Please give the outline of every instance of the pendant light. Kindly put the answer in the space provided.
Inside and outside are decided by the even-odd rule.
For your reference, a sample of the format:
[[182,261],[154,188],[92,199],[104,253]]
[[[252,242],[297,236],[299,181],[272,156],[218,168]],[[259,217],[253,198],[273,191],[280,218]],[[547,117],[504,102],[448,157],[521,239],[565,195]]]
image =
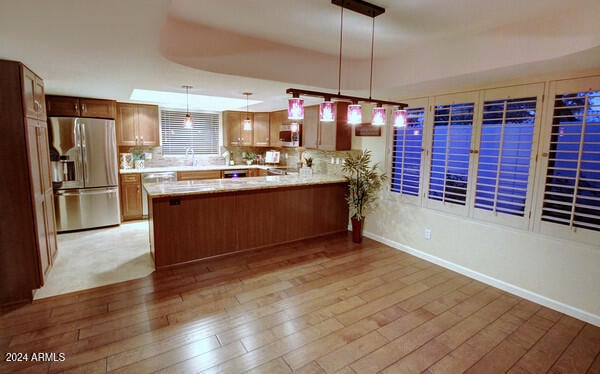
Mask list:
[[[324,99],[319,108],[319,121],[324,122],[335,121],[336,117],[336,106],[332,99],[339,101],[351,102],[347,110],[347,123],[353,125],[362,123],[362,109],[359,102],[366,102],[375,103],[376,107],[374,108],[371,123],[378,126],[386,124],[386,110],[382,105],[389,105],[397,107],[400,111],[408,105],[398,102],[374,99],[371,96],[372,92],[373,74],[374,48],[374,19],[385,12],[384,8],[370,3],[364,0],[331,0],[331,3],[341,8],[340,17],[340,34],[339,53],[338,76],[338,94],[294,88],[288,88],[285,93],[293,95],[288,100],[288,119],[295,120],[300,120],[304,118],[304,103],[300,95],[315,97],[320,97]],[[370,77],[369,98],[345,95],[341,95],[341,72],[343,37],[343,21],[344,9],[348,9],[373,19],[372,26],[371,44]]]
[[[385,125],[386,119],[386,109],[379,102],[375,108],[373,108],[372,115],[371,124],[375,126],[381,126]],[[375,17],[373,17],[372,20],[371,50],[370,63],[370,78],[369,95],[369,99],[371,99],[372,92],[373,76],[373,71],[374,49],[374,37],[375,21]]]
[[304,100],[299,98],[299,95],[293,95],[293,97],[288,100],[288,119],[293,120],[302,120],[304,117]]
[[243,122],[243,130],[246,131],[251,131],[252,129],[252,122],[249,117],[248,106],[248,97],[253,94],[252,93],[246,92],[242,93],[246,96],[247,102],[246,114],[246,118]]
[[187,107],[187,112],[184,121],[184,128],[187,129],[192,129],[193,127],[193,120],[190,114],[189,109],[189,90],[193,87],[188,85],[183,85],[182,87],[186,89]]
[[393,116],[393,126],[396,127],[402,127],[406,126],[407,122],[407,111],[401,108],[399,108],[394,111]]

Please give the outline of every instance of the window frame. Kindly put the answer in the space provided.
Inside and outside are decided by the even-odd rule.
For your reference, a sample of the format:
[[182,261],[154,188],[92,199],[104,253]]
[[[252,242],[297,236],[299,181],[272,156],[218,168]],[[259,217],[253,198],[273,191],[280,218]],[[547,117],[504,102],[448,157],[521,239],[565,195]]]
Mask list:
[[394,160],[394,126],[392,125],[388,126],[388,137],[390,140],[388,148],[388,160],[386,170],[389,182],[386,191],[398,201],[414,205],[421,206],[424,186],[424,178],[425,166],[427,162],[427,155],[425,147],[425,143],[428,135],[428,123],[430,115],[429,112],[429,98],[427,97],[402,101],[408,105],[405,109],[418,108],[423,108],[424,110],[423,132],[422,136],[421,153],[421,158],[419,174],[419,187],[417,196],[405,194],[391,190],[393,164]]
[[[543,112],[542,114],[544,91],[544,83],[514,86],[483,90],[481,96],[479,115],[476,123],[477,131],[477,136],[474,147],[475,150],[474,155],[473,188],[469,205],[472,210],[470,216],[475,219],[509,226],[524,229],[529,229],[531,222],[531,218],[533,207],[536,173],[536,160],[538,157],[538,148]],[[527,97],[536,97],[536,110],[530,156],[529,173],[527,183],[527,188],[524,213],[523,217],[519,216],[489,211],[475,206],[476,201],[477,179],[479,169],[479,162],[481,147],[481,137],[483,126],[484,106],[487,101],[514,99],[524,98]]]
[[455,204],[429,198],[430,186],[431,170],[433,159],[433,151],[432,153],[435,115],[435,107],[442,105],[449,105],[473,103],[473,114],[471,138],[469,149],[474,150],[474,141],[477,135],[477,128],[476,123],[480,109],[478,104],[480,93],[479,91],[472,91],[462,93],[434,96],[429,109],[429,117],[427,137],[424,141],[427,156],[426,171],[423,181],[424,186],[423,201],[423,206],[432,209],[440,211],[449,212],[456,215],[467,217],[470,212],[470,204],[472,192],[473,167],[473,160],[474,156],[473,152],[469,152],[469,162],[467,178],[467,184],[465,200],[465,205]]
[[540,145],[541,162],[539,162],[536,201],[538,207],[535,212],[534,227],[534,231],[546,235],[554,236],[566,240],[573,240],[597,245],[600,239],[600,231],[593,230],[579,227],[573,227],[547,221],[542,221],[543,206],[547,172],[548,171],[551,142],[552,126],[554,114],[555,100],[556,95],[580,92],[596,91],[600,91],[600,76],[593,76],[582,78],[570,79],[551,81],[548,89],[543,121],[544,125],[542,131]]

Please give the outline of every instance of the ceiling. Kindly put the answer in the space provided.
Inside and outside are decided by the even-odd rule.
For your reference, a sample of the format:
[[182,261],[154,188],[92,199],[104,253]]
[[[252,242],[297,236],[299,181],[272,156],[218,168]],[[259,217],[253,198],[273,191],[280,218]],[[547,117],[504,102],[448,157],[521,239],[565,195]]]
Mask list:
[[[182,84],[193,85],[192,94],[244,98],[242,92],[254,92],[253,99],[263,101],[250,107],[253,111],[283,109],[286,105],[285,89],[289,87],[337,91],[341,9],[324,0],[0,0],[0,58],[22,61],[45,79],[47,93],[128,100],[134,88],[183,93]],[[432,92],[443,92],[561,72],[586,71],[600,68],[600,2],[596,0],[452,0],[371,0],[387,11],[375,19],[373,97],[385,100],[396,100]],[[341,93],[368,96],[370,45],[372,19],[349,11],[344,11]]]

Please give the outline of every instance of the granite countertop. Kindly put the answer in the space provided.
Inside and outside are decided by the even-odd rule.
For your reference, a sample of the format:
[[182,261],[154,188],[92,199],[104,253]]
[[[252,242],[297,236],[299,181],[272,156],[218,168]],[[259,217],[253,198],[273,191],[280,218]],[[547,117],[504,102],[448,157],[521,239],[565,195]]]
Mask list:
[[314,175],[310,177],[301,177],[298,175],[284,175],[282,176],[250,177],[243,178],[200,180],[156,183],[146,183],[143,185],[147,192],[149,197],[153,198],[192,195],[260,189],[312,185],[321,184],[340,183],[345,182],[345,178],[337,176],[325,175]]
[[154,167],[148,167],[141,169],[120,169],[120,174],[144,173],[161,172],[191,171],[228,170],[253,169],[263,169],[272,168],[278,166],[264,165],[255,165],[238,164],[236,165],[213,165],[191,166],[176,166]]

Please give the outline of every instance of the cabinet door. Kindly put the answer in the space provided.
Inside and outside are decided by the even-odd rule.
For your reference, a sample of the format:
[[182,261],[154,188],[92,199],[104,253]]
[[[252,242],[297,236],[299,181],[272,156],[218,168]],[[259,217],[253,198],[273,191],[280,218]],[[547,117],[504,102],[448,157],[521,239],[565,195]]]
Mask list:
[[134,104],[117,103],[117,117],[116,122],[117,142],[118,146],[134,146],[138,144],[137,131],[137,106]]
[[177,180],[180,181],[192,180],[215,179],[221,179],[221,170],[205,170],[203,171],[193,171],[177,172]]
[[[55,220],[54,203],[49,152],[47,123],[38,120],[36,129],[37,135],[37,149],[39,164],[39,171],[40,185],[43,201],[43,218],[47,252],[40,255],[47,257],[49,266],[53,263],[54,257],[57,251],[57,236]],[[46,270],[44,274],[48,271]]]
[[241,116],[241,112],[231,111],[224,111],[223,114],[223,121],[224,141],[225,145],[234,146],[241,145],[242,139],[240,128]]
[[254,113],[254,122],[253,131],[254,129],[253,138],[253,144],[256,146],[269,146],[270,142],[270,135],[269,137],[270,130],[269,113]]
[[76,117],[80,115],[79,99],[77,98],[61,96],[55,96],[48,95],[46,98],[46,108],[48,116],[69,116]]
[[124,175],[121,175],[121,208],[123,220],[136,219],[141,219],[143,214],[141,183],[141,178],[139,174],[128,174]]
[[87,99],[81,98],[79,102],[80,102],[80,111],[82,117],[104,118],[111,119],[115,119],[116,110],[115,101],[110,100],[92,99]]
[[35,218],[35,224],[42,278],[48,269],[50,264],[50,260],[48,248],[48,242],[46,232],[45,216],[47,212],[46,204],[44,200],[44,194],[41,175],[41,168],[39,154],[39,146],[38,146],[40,135],[36,120],[27,118],[27,147],[30,170],[30,176],[32,191],[32,196]]
[[319,115],[319,107],[312,106],[305,108],[305,117],[303,122],[302,131],[302,145],[304,148],[313,149],[317,148],[318,134],[318,129],[319,123],[318,119]]
[[137,111],[138,125],[137,127],[139,144],[145,146],[160,146],[159,123],[159,113],[158,106],[152,105],[137,105]]
[[276,147],[280,147],[281,145],[279,137],[280,127],[283,124],[288,123],[287,116],[287,110],[283,110],[270,113],[270,146]]
[[[248,146],[253,144],[253,134],[254,130],[253,113],[241,113],[240,116],[239,129],[241,136],[241,145],[246,145]],[[249,130],[245,129],[244,129],[243,121],[247,118],[251,121],[251,126]]]

